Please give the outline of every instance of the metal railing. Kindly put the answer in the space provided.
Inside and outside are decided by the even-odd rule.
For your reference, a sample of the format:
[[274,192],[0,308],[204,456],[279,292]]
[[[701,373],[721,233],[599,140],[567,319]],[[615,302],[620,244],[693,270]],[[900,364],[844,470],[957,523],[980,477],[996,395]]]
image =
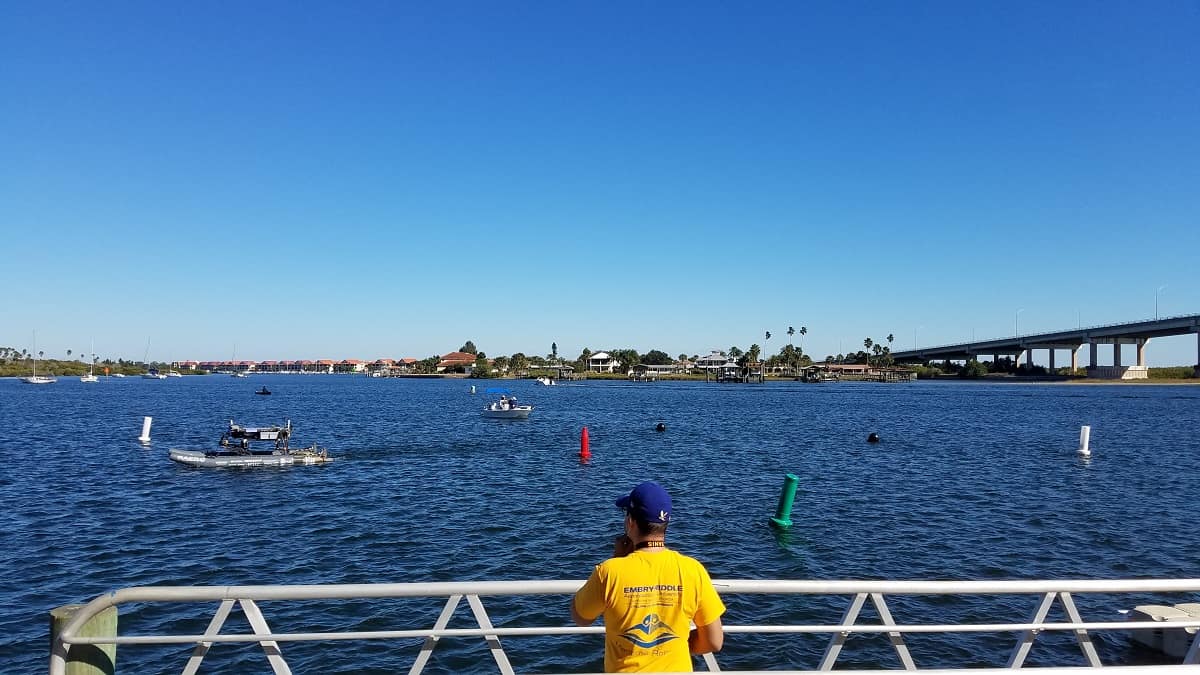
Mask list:
[[[409,671],[420,674],[440,641],[446,638],[483,638],[499,672],[510,675],[515,672],[501,643],[501,637],[556,636],[602,633],[604,628],[567,626],[495,627],[482,599],[503,596],[562,596],[564,618],[568,597],[582,585],[582,581],[557,580],[336,585],[169,587],[133,587],[100,596],[81,607],[51,643],[50,675],[64,675],[69,651],[77,645],[196,645],[180,672],[195,674],[212,646],[219,643],[259,643],[273,672],[279,675],[292,672],[278,644],[288,642],[420,638],[424,641]],[[1018,633],[1004,668],[1021,668],[1039,635],[1057,631],[1072,633],[1089,669],[1103,666],[1091,635],[1099,631],[1184,629],[1191,643],[1180,666],[1124,667],[1120,670],[1149,670],[1163,675],[1183,667],[1194,675],[1200,668],[1200,615],[1187,620],[1153,621],[1084,621],[1074,599],[1077,594],[1200,594],[1200,579],[1172,580],[980,581],[846,581],[714,580],[721,596],[770,595],[844,596],[849,599],[839,623],[828,625],[725,625],[725,634],[830,634],[818,670],[832,670],[851,634],[885,634],[903,669],[918,669],[904,639],[908,634]],[[440,598],[447,599],[433,627],[390,630],[273,633],[258,603],[264,601],[302,601],[335,599]],[[203,634],[84,637],[79,631],[90,619],[106,609],[132,603],[207,603],[220,602]],[[988,596],[1030,596],[1030,620],[1019,623],[896,623],[888,604],[889,596]],[[449,621],[465,598],[478,628],[448,628]],[[239,606],[253,633],[221,633],[234,608]],[[873,605],[878,623],[857,623],[868,601]],[[1056,603],[1068,621],[1046,621]],[[709,671],[722,670],[713,654],[704,656]],[[1039,673],[1078,671],[1079,668],[1038,668]],[[972,673],[989,670],[972,668]]]

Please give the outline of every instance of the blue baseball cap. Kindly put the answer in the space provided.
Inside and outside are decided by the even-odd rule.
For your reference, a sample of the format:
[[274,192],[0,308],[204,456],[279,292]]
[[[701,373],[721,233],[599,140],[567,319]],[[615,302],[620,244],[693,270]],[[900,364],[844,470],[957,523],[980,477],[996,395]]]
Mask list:
[[618,498],[615,503],[617,507],[623,509],[637,520],[652,523],[658,523],[665,524],[669,522],[672,504],[670,496],[662,486],[652,481],[647,481],[636,486],[629,495]]

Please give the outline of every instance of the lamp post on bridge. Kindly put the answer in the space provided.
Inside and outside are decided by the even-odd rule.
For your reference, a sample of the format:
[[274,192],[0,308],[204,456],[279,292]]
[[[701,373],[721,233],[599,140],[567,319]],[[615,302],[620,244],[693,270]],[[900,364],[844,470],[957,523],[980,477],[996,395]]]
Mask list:
[[1019,314],[1026,310],[1023,308],[1017,310],[1014,316],[1014,337],[1019,337]]
[[1159,320],[1159,305],[1158,298],[1161,291],[1169,286],[1164,284],[1156,289],[1155,294],[1155,320]]

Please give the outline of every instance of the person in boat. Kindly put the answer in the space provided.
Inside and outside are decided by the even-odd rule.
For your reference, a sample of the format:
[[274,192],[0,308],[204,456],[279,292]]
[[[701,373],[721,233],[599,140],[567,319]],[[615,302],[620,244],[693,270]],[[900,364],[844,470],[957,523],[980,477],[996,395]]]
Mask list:
[[510,406],[509,401],[507,395],[501,395],[499,403],[499,408],[502,410],[508,410]]
[[[671,499],[666,490],[656,482],[642,482],[631,493],[616,500],[616,505],[624,511],[624,533],[616,538],[612,557],[596,565],[585,584],[574,596],[570,608],[572,617],[579,626],[587,626],[603,615],[605,628],[605,672],[692,672],[692,655],[720,651],[723,646],[722,616],[726,608],[716,591],[707,570],[699,561],[667,548],[665,538],[671,514]],[[689,633],[690,622],[697,626]]]

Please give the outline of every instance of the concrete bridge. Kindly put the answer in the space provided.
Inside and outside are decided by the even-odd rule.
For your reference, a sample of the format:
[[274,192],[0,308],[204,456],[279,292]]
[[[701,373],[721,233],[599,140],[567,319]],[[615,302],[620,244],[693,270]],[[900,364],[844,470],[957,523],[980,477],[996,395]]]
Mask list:
[[[1078,368],[1078,353],[1084,344],[1090,346],[1090,359],[1086,376],[1110,379],[1144,379],[1148,377],[1148,370],[1145,364],[1145,348],[1152,338],[1190,334],[1197,334],[1196,376],[1200,378],[1200,314],[1188,315],[1035,334],[1019,335],[1008,338],[918,348],[891,353],[896,362],[923,362],[945,360],[968,360],[990,355],[994,363],[1000,356],[1013,356],[1017,365],[1031,363],[1034,349],[1045,349],[1049,351],[1049,368],[1052,372],[1056,367],[1056,352],[1063,350],[1068,352],[1071,369]],[[1122,365],[1121,346],[1125,344],[1136,345],[1136,365]],[[1099,345],[1112,346],[1112,366],[1099,366]]]

